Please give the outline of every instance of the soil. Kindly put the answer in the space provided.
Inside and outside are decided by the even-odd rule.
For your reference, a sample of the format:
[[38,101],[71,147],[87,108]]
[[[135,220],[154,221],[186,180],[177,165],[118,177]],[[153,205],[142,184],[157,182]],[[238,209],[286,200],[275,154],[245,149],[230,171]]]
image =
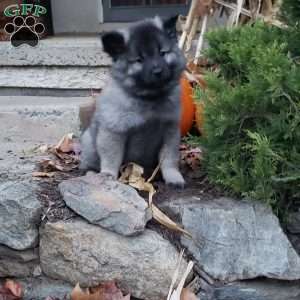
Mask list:
[[[218,197],[224,196],[225,192],[211,184],[203,170],[200,168],[196,170],[190,170],[187,168],[182,168],[182,172],[186,180],[186,185],[184,189],[178,189],[166,185],[158,176],[158,180],[154,181],[153,184],[157,192],[156,193],[153,198],[154,203],[159,207],[166,201],[172,201],[172,199],[184,197],[195,196],[201,197],[203,199],[212,199]],[[38,196],[43,208],[43,214],[42,221],[44,222],[48,221],[53,222],[61,220],[67,220],[76,216],[76,213],[67,207],[59,191],[58,184],[64,180],[84,175],[80,170],[73,170],[69,172],[56,172],[54,176],[49,178],[39,178],[39,192]],[[145,192],[140,195],[147,199],[148,196]],[[177,222],[181,220],[173,220]]]
[[39,178],[39,188],[38,197],[42,205],[43,216],[42,217],[42,222],[46,223],[47,221],[54,222],[62,220],[67,220],[73,217],[76,217],[76,213],[67,207],[59,191],[58,187],[59,183],[65,180],[72,178],[77,177],[81,175],[79,171],[75,170],[70,172],[56,172],[54,177],[48,178]]

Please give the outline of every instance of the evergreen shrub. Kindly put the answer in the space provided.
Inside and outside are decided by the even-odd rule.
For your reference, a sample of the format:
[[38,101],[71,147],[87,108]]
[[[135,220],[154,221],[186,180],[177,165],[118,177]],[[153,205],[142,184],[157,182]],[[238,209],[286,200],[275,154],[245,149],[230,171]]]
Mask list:
[[292,40],[300,33],[294,28],[281,29],[259,22],[230,29],[225,28],[212,31],[207,34],[207,38],[209,45],[206,55],[208,61],[217,67],[217,71],[208,73],[206,79],[208,88],[204,91],[196,88],[195,95],[197,100],[204,102],[204,135],[201,140],[205,150],[205,164],[210,180],[238,194],[260,200],[272,205],[275,210],[300,197],[300,68],[297,53],[300,49],[295,46]]

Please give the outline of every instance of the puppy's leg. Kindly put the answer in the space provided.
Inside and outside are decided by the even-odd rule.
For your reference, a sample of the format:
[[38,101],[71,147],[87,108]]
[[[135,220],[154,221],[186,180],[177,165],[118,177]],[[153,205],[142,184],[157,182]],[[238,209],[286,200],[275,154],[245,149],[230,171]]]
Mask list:
[[164,143],[162,148],[160,152],[161,168],[162,175],[166,183],[180,188],[184,187],[185,183],[184,179],[180,172],[178,167],[179,159],[179,154],[180,134],[178,124],[172,124],[166,131],[164,137]]
[[119,170],[122,163],[123,158],[124,154],[125,139],[125,135],[121,135],[107,130],[99,127],[96,143],[97,141],[97,150],[99,155],[101,159],[100,166],[100,172],[105,173],[111,175],[115,180],[118,176]]
[[82,170],[92,170],[99,171],[99,167],[100,163],[98,154],[96,150],[95,143],[95,136],[93,137],[89,128],[82,134],[81,139],[81,147],[80,164],[79,168]]

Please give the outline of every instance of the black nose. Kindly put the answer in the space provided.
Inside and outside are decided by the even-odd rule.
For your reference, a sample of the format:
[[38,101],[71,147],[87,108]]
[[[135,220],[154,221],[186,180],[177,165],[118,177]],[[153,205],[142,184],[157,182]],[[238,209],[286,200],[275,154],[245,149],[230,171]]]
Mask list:
[[152,71],[154,75],[159,76],[162,72],[162,68],[160,67],[154,67]]

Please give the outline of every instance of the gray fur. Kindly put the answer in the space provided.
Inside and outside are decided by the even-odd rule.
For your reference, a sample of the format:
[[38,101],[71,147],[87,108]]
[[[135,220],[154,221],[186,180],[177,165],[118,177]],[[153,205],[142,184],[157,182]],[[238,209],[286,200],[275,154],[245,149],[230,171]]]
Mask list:
[[[179,50],[176,43],[167,41],[169,46],[171,45],[170,52],[165,56],[164,67],[172,71],[170,76],[166,69],[166,77],[162,74],[163,84],[154,79],[145,78],[145,82],[153,84],[153,88],[141,88],[138,84],[135,76],[144,77],[151,76],[145,72],[143,63],[136,62],[130,63],[127,58],[127,52],[115,58],[112,70],[112,78],[97,100],[96,109],[90,126],[83,134],[81,140],[82,146],[81,169],[92,169],[107,173],[117,178],[121,163],[134,162],[146,168],[154,168],[161,158],[162,162],[161,167],[162,175],[166,183],[183,187],[184,180],[178,169],[180,134],[179,130],[180,110],[180,94],[179,79],[185,63],[183,56]],[[148,26],[153,20],[141,22],[136,26]],[[129,28],[129,43],[135,38],[134,33]],[[178,59],[167,60],[171,56]],[[169,38],[163,33],[164,40]]]

